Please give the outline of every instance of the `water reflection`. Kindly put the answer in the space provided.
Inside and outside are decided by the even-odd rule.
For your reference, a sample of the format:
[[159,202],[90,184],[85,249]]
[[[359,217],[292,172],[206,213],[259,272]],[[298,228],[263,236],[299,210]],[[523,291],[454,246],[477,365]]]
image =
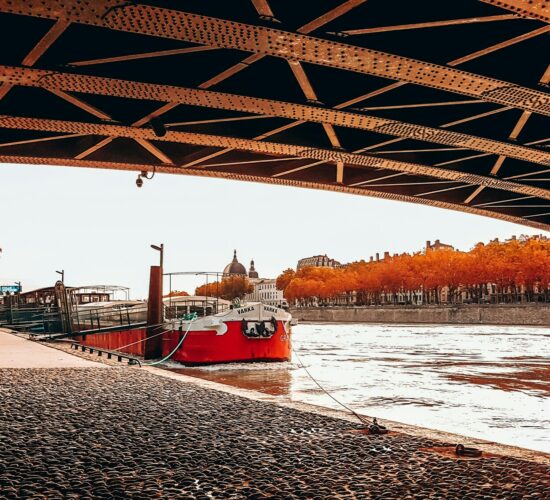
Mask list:
[[[291,372],[292,366],[286,366],[282,368],[272,368],[273,364],[268,365],[264,364],[256,363],[248,366],[248,369],[240,364],[220,365],[220,369],[212,369],[207,367],[197,368],[175,368],[171,370],[179,373],[225,384],[240,388],[258,391],[271,395],[282,396],[290,396],[292,380]],[[288,362],[283,365],[290,365]],[[280,365],[278,362],[276,366]]]
[[[294,330],[293,342],[301,360],[317,380],[339,400],[366,414],[524,447],[550,452],[550,371],[548,329],[527,327],[478,326],[370,325],[298,325]],[[233,364],[208,367],[177,369],[186,374],[239,387],[331,407],[338,406],[317,387],[296,362],[279,364]]]

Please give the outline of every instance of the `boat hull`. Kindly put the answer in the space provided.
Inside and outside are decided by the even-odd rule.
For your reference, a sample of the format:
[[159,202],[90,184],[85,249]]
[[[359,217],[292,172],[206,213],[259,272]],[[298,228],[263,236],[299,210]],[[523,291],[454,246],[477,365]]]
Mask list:
[[170,360],[187,365],[193,365],[238,362],[265,361],[289,361],[291,357],[291,343],[290,326],[286,325],[281,321],[277,321],[277,328],[270,338],[250,338],[243,333],[241,321],[226,321],[227,331],[221,335],[215,330],[191,330],[185,335],[185,327],[182,331],[172,330],[164,334],[162,340],[162,356],[167,356],[176,348],[182,337],[186,335],[182,344],[171,357]]

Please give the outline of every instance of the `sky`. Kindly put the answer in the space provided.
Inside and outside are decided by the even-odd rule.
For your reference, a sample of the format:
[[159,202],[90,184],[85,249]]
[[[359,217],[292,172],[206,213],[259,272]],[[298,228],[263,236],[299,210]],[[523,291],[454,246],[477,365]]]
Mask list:
[[[165,244],[164,272],[189,271],[221,271],[237,250],[239,260],[248,268],[252,258],[261,277],[275,277],[286,268],[295,267],[298,259],[323,253],[344,263],[368,258],[378,252],[402,253],[421,250],[427,240],[439,239],[462,250],[468,250],[478,242],[524,234],[541,234],[540,230],[479,216],[425,206],[340,193],[217,179],[157,174],[139,190],[134,183],[138,173],[77,168],[2,164],[0,168],[0,249],[0,285],[21,281],[24,290],[53,285],[59,277],[54,271],[65,269],[65,283],[70,286],[101,284],[129,286],[132,298],[145,298],[148,290],[148,266],[158,263],[158,253],[150,248],[150,244]],[[173,289],[193,291],[204,279],[193,277],[173,279]]]

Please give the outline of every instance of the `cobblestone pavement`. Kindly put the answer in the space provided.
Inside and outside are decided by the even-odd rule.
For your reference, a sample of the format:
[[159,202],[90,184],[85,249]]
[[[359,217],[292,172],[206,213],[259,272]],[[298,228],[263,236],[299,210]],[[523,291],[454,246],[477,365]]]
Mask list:
[[105,369],[0,369],[0,498],[267,498],[374,498],[379,499],[436,498],[486,499],[505,498],[550,498],[550,467],[519,459],[499,457],[459,461],[419,450],[427,447],[442,446],[441,442],[405,435],[367,436],[353,431],[354,425],[342,420],[251,400],[125,367],[112,367]]

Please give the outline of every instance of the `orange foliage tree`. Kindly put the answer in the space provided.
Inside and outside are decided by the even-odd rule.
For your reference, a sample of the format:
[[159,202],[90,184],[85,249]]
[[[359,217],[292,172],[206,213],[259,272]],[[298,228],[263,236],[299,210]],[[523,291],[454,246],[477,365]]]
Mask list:
[[253,286],[245,276],[230,276],[218,281],[201,286],[196,288],[195,294],[213,297],[219,297],[228,300],[232,300],[236,298],[242,298],[247,294],[253,292]]
[[379,304],[439,303],[443,300],[450,303],[467,302],[510,302],[524,300],[548,301],[550,282],[550,239],[542,237],[523,237],[503,242],[493,241],[488,244],[479,244],[467,253],[446,248],[419,253],[398,255],[374,262],[359,261],[339,268],[317,267],[305,267],[296,272],[288,268],[277,279],[277,287],[283,291],[287,300],[303,305],[346,304],[364,305]]
[[169,293],[163,296],[164,297],[166,298],[171,297],[175,297],[190,296],[188,295],[190,294],[185,291],[180,291],[174,290]]

